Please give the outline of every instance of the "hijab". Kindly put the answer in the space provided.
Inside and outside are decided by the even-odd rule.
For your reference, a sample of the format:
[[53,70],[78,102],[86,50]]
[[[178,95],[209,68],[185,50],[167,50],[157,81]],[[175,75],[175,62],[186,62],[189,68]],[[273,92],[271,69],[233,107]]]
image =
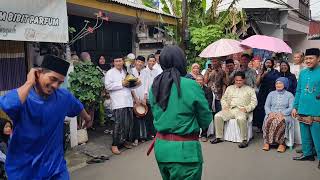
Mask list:
[[1,130],[0,135],[0,142],[3,142],[7,144],[8,146],[8,140],[9,142],[10,135],[7,135],[3,133],[5,126],[7,123],[10,123],[12,129],[13,128],[12,123],[12,122],[6,119],[0,118],[0,132]]
[[[98,60],[98,66],[104,71],[109,71],[107,70],[111,69],[111,65],[109,63],[108,65],[105,58],[105,63],[103,64],[100,63],[100,58]],[[98,56],[100,57],[102,56]]]
[[181,76],[185,76],[187,74],[186,69],[186,60],[184,52],[177,46],[176,45],[172,46],[166,46],[161,52],[159,59],[160,63],[161,68],[162,66],[163,72],[155,78],[152,87],[152,92],[155,98],[155,102],[160,106],[163,111],[165,111],[167,107],[170,95],[171,90],[173,83],[177,86],[178,94],[179,98],[181,96],[180,79]]
[[288,78],[284,77],[279,77],[276,81],[276,83],[280,81],[281,82],[284,84],[284,89],[281,91],[286,90],[289,88],[289,82]]

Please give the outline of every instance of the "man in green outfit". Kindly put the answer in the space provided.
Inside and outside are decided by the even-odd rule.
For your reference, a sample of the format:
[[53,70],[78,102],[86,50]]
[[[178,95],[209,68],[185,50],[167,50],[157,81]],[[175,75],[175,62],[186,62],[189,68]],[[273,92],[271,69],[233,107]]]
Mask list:
[[320,70],[319,61],[320,51],[318,48],[306,49],[305,59],[305,63],[308,69],[305,69],[300,72],[296,95],[294,104],[294,108],[292,112],[292,117],[297,117],[300,122],[300,127],[302,143],[302,149],[303,153],[300,157],[295,157],[292,159],[299,161],[313,161],[315,160],[313,152],[313,148],[315,149],[319,162],[318,168],[320,169]]
[[[185,78],[186,72],[186,59],[182,50],[177,46],[168,46],[163,49],[160,55],[160,64],[164,71],[155,78],[149,94],[149,98],[154,118],[154,126],[158,133],[154,142],[155,151],[155,155],[163,180],[200,180],[202,173],[202,166],[203,160],[200,142],[198,141],[199,137],[200,128],[207,129],[212,119],[212,114],[209,109],[208,103],[206,99],[203,91],[199,85],[195,81]],[[149,154],[153,146],[150,147],[148,154]]]

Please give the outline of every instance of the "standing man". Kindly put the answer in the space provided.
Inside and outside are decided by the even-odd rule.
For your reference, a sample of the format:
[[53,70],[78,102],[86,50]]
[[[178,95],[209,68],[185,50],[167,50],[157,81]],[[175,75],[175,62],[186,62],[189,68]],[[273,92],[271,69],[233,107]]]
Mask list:
[[247,141],[248,137],[247,131],[248,132],[247,126],[248,116],[250,112],[252,112],[257,105],[257,100],[256,96],[255,91],[252,87],[245,85],[245,74],[242,72],[235,72],[235,84],[228,87],[225,93],[222,98],[221,102],[222,106],[222,111],[218,112],[215,116],[214,121],[215,124],[216,138],[210,143],[215,144],[222,142],[224,127],[224,122],[232,119],[236,119],[240,130],[241,138],[242,142],[239,144],[239,148],[245,148],[249,145]]
[[[132,90],[132,94],[134,98],[134,104],[142,104],[146,106],[147,106],[147,89],[148,89],[146,85],[147,79],[146,72],[144,69],[145,62],[145,58],[142,56],[137,56],[136,60],[135,61],[135,66],[132,70],[133,75],[141,80],[141,85],[138,87]],[[147,136],[146,123],[147,119],[144,117],[139,117],[135,115],[134,116],[133,135],[134,144],[132,145],[137,146],[139,142],[140,141],[138,140],[143,141],[147,140]]]
[[293,59],[293,63],[290,63],[290,69],[292,73],[296,76],[297,80],[299,79],[299,75],[300,73],[306,66],[304,62],[304,53],[302,52],[296,52],[295,54],[294,52]]
[[160,59],[159,61],[160,57],[161,50],[157,50],[155,54],[156,64],[154,65],[154,69],[155,69],[161,73],[163,72],[161,71],[163,71],[161,66],[160,65]]
[[163,180],[200,180],[202,175],[202,166],[203,160],[199,136],[200,128],[207,129],[212,119],[212,115],[208,107],[208,103],[200,86],[193,80],[185,78],[186,73],[186,60],[185,55],[181,49],[177,46],[167,46],[162,50],[160,57],[160,63],[164,70],[160,75],[155,78],[149,96],[154,118],[154,124],[157,131],[157,134],[154,146],[156,158]]
[[240,71],[245,73],[246,81],[246,85],[251,86],[249,87],[255,88],[256,86],[256,78],[257,74],[255,70],[250,68],[249,66],[250,60],[251,59],[250,55],[246,54],[244,54],[241,56],[240,63]]
[[225,71],[226,75],[226,80],[228,84],[228,85],[232,85],[234,82],[234,75],[236,71],[235,69],[235,65],[233,59],[228,59],[225,61],[226,67]]
[[132,147],[129,141],[132,140],[133,118],[133,100],[132,96],[131,91],[128,87],[128,82],[124,80],[127,74],[126,70],[124,68],[124,58],[114,58],[113,61],[114,67],[108,71],[105,77],[105,84],[106,90],[108,90],[110,94],[110,97],[113,110],[113,114],[115,119],[113,134],[113,141],[111,150],[113,154],[120,155],[119,146],[123,144],[126,148],[131,149]]
[[300,157],[295,157],[292,159],[299,161],[314,161],[313,148],[315,149],[319,162],[318,168],[320,169],[320,105],[320,69],[319,62],[320,50],[317,48],[313,48],[311,49],[307,49],[305,55],[305,63],[307,68],[301,71],[296,92],[294,104],[294,108],[292,112],[293,118],[297,117],[300,122],[300,128],[302,143],[302,149],[303,153]]
[[13,120],[14,128],[13,134],[9,146],[6,163],[6,171],[9,179],[32,179],[34,180],[49,179],[69,180],[69,175],[64,157],[63,144],[63,134],[64,120],[66,116],[71,117],[79,115],[85,120],[87,128],[92,124],[91,118],[84,109],[80,101],[73,96],[68,90],[64,89],[58,87],[63,83],[69,67],[69,63],[55,56],[45,55],[40,69],[31,69],[27,76],[27,80],[24,85],[14,90],[9,91],[6,95],[0,97],[0,109],[7,113],[9,117]]
[[147,58],[147,65],[145,69],[144,70],[146,73],[146,82],[147,92],[146,90],[147,96],[147,105],[149,110],[146,116],[146,120],[147,136],[147,140],[152,139],[155,137],[156,133],[153,122],[154,118],[152,113],[151,110],[150,102],[149,97],[149,93],[155,78],[160,74],[163,72],[158,70],[160,69],[156,69],[154,68],[156,64],[156,58],[154,54],[150,54]]
[[224,71],[222,70],[220,62],[217,58],[212,58],[211,63],[212,61],[212,68],[213,69],[209,68],[208,69],[204,76],[205,82],[215,95],[214,107],[214,112],[219,112],[221,109],[221,104],[220,100],[226,89],[227,84],[226,75]]
[[256,75],[258,75],[262,67],[261,64],[262,66],[261,61],[262,61],[260,57],[259,56],[255,56],[252,60],[253,69],[256,71]]

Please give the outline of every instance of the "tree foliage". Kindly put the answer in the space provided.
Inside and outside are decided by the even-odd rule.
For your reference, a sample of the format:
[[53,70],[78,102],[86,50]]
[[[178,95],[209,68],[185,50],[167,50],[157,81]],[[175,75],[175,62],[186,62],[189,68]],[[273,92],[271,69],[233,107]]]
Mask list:
[[86,108],[90,109],[97,106],[99,102],[101,97],[101,93],[104,89],[104,85],[102,81],[103,76],[102,72],[100,72],[98,68],[90,62],[84,62],[86,63],[82,63],[75,65],[74,70],[74,72],[70,73],[70,89],[73,94],[83,103],[85,104]]
[[211,6],[207,12],[204,3],[207,0],[189,0],[189,23],[190,35],[191,35],[189,47],[187,51],[188,57],[188,61],[189,65],[195,62],[200,64],[204,64],[204,60],[198,57],[201,51],[205,48],[210,44],[220,39],[225,38],[237,39],[239,31],[242,32],[246,29],[246,16],[244,12],[238,10],[233,6],[240,0],[233,0],[230,4],[228,8],[224,11],[219,12],[218,8],[221,4],[223,0],[213,0]]

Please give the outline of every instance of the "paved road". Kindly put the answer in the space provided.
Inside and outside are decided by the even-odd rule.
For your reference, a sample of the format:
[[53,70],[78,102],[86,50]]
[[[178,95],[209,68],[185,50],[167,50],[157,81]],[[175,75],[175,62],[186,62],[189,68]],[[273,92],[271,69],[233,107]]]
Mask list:
[[[225,142],[221,144],[213,145],[206,143],[202,144],[205,161],[202,180],[257,180],[261,179],[266,180],[320,180],[320,170],[316,168],[318,161],[312,162],[296,162],[291,159],[296,153],[289,151],[283,154],[277,153],[275,148],[268,152],[261,151],[262,143],[261,138],[257,138],[252,141],[251,142],[249,147],[245,149],[239,149],[235,143]],[[134,180],[161,180],[161,178],[154,156],[147,157],[145,154],[148,147],[148,142],[134,149],[125,151],[121,156],[114,156],[108,161],[102,164],[90,165],[71,173],[71,179],[80,180]]]

